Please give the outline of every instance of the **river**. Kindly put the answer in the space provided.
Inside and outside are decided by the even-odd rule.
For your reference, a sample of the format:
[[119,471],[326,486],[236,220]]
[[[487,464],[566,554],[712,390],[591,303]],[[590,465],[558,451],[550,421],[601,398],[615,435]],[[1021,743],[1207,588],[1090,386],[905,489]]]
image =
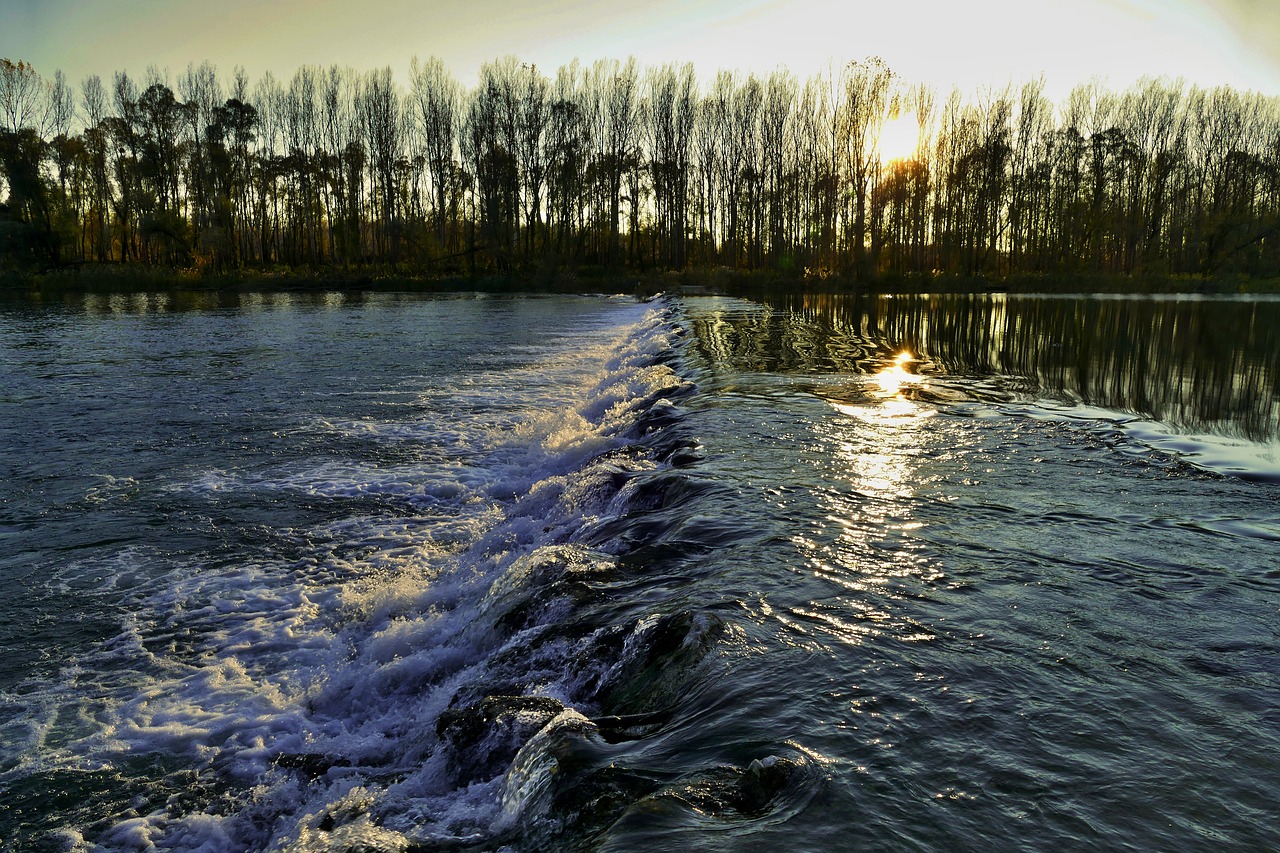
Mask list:
[[145,294],[0,301],[0,849],[18,851],[778,850],[1266,850],[1280,834],[1280,449],[1280,300],[975,295],[676,299],[328,294]]

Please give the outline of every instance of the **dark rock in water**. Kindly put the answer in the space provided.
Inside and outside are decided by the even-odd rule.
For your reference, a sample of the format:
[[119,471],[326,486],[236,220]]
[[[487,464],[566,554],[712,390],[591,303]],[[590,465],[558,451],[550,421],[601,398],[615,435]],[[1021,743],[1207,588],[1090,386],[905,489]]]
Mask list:
[[703,644],[701,635],[703,627],[688,610],[661,617],[647,636],[647,647],[643,657],[643,663],[648,666],[688,650],[699,650]]
[[667,457],[666,461],[674,467],[686,467],[694,465],[702,461],[703,457],[700,446],[695,446],[687,448],[681,448],[674,451]]
[[665,791],[663,795],[675,797],[701,812],[725,819],[757,818],[779,807],[789,789],[795,787],[797,776],[802,770],[802,764],[790,759],[770,756],[764,759],[753,760],[747,768],[729,767],[714,768],[696,780],[688,781],[683,786]]
[[632,712],[653,711],[674,706],[693,670],[705,657],[725,628],[719,617],[703,612],[679,611],[638,623],[624,644],[623,657],[610,681],[604,685],[599,697],[602,705],[607,708]]
[[599,597],[591,584],[606,576],[614,565],[610,557],[586,549],[569,546],[556,546],[541,549],[517,561],[491,587],[488,594],[490,612],[495,614],[494,625],[511,633],[542,623],[559,603],[578,607]]
[[473,705],[445,710],[437,721],[436,731],[440,739],[454,754],[453,765],[461,783],[494,777],[505,769],[522,746],[534,735],[565,710],[565,706],[554,698],[534,696],[490,696]]
[[597,717],[592,720],[602,739],[609,743],[619,743],[630,740],[636,740],[648,736],[669,721],[674,716],[674,709],[665,709],[660,711],[625,715]]
[[490,696],[477,703],[461,709],[449,709],[442,713],[437,723],[437,734],[444,740],[452,741],[455,745],[474,740],[485,733],[495,723],[524,720],[528,722],[535,722],[538,729],[564,709],[563,704],[551,697],[533,696]]
[[729,798],[729,802],[732,807],[743,814],[757,814],[765,811],[781,791],[786,787],[797,767],[794,762],[774,756],[770,756],[762,760],[753,760],[743,773],[738,784],[736,794]]
[[631,513],[663,508],[679,501],[687,494],[685,490],[687,476],[673,471],[658,471],[636,480],[630,487],[626,496],[628,509]]
[[702,445],[694,439],[681,439],[660,450],[657,456],[658,461],[668,464],[674,467],[683,467],[702,461]]
[[660,786],[660,782],[638,772],[611,764],[595,770],[562,786],[558,791],[552,804],[552,813],[562,825],[573,825],[574,834],[586,841],[594,834],[606,829],[632,804],[656,791]]
[[675,533],[682,518],[681,509],[715,487],[676,468],[664,468],[635,477],[620,494],[620,501],[625,501],[625,511],[618,516],[587,526],[581,536],[584,542],[607,548],[630,550],[663,542]]
[[637,430],[640,434],[645,435],[662,430],[681,422],[685,417],[678,408],[666,400],[658,400],[653,405],[638,421]]
[[350,767],[350,761],[344,758],[312,753],[287,753],[277,756],[274,763],[278,766],[287,769],[296,770],[313,779],[325,775],[331,767]]

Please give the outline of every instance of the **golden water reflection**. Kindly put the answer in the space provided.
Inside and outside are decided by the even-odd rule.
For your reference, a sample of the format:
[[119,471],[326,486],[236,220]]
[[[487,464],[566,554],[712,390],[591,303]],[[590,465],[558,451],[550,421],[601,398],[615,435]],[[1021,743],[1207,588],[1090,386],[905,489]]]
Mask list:
[[821,393],[839,413],[870,423],[877,423],[904,418],[925,418],[937,413],[935,407],[918,403],[918,397],[929,390],[928,378],[908,369],[919,360],[909,351],[904,350],[896,355],[876,372],[857,378],[847,387],[836,386]]
[[863,398],[857,401],[830,400],[832,417],[815,426],[826,484],[816,494],[824,511],[818,528],[793,538],[814,576],[830,585],[828,594],[815,598],[779,617],[790,629],[806,636],[816,632],[856,646],[881,636],[905,642],[929,642],[936,638],[935,629],[912,618],[895,603],[907,594],[905,585],[936,582],[944,575],[919,532],[925,526],[917,516],[920,487],[929,481],[930,445],[938,439],[926,425],[935,408],[910,398],[904,391],[926,380],[907,371],[907,361],[895,359],[868,379]]
[[873,375],[874,380],[879,388],[880,397],[902,399],[902,388],[907,385],[918,384],[922,382],[922,378],[907,371],[906,366],[916,360],[909,351],[903,351],[894,358],[892,363]]
[[[849,594],[875,591],[892,599],[894,583],[908,576],[928,580],[941,576],[916,533],[924,525],[916,517],[917,489],[930,478],[925,470],[937,435],[922,428],[938,409],[913,397],[928,384],[928,378],[912,372],[918,360],[910,351],[899,351],[855,386],[840,389],[827,399],[837,414],[817,427],[820,440],[829,457],[827,476],[832,486],[819,495],[826,511],[827,536],[801,542],[817,575],[832,582]],[[931,632],[918,625],[902,625],[892,613],[879,606],[853,614],[859,629],[840,632],[846,642],[859,642],[868,632],[923,637]],[[824,620],[831,629],[838,615],[869,606],[862,596],[826,602],[837,611]]]
[[[886,382],[905,377],[885,361],[908,349],[920,363],[898,365],[909,375],[966,376],[965,389],[971,392],[983,382],[1000,382],[993,394],[1008,388],[1142,415],[1180,428],[1267,441],[1280,439],[1280,300],[1168,297],[1045,296],[992,294],[851,295],[807,294],[768,297],[762,304],[725,299],[723,309],[704,313],[694,323],[697,344],[713,361],[741,370],[863,377],[882,374]],[[944,402],[954,388],[898,386],[906,397],[932,396]]]

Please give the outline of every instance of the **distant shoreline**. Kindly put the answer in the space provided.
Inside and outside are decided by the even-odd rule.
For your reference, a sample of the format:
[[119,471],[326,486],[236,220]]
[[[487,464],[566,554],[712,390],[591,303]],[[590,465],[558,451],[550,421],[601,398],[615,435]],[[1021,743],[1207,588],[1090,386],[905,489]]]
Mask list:
[[1110,294],[1119,295],[1191,294],[1222,295],[1280,294],[1280,278],[1254,278],[1238,275],[1207,277],[1191,276],[1035,275],[1023,274],[1004,277],[953,275],[886,275],[864,282],[841,276],[803,278],[768,272],[737,271],[721,268],[678,272],[587,269],[434,276],[411,272],[326,269],[306,270],[243,271],[212,275],[186,270],[106,264],[40,273],[0,273],[0,295],[148,293],[168,291],[201,292],[315,292],[352,291],[382,292],[591,293],[632,293],[645,298],[662,292],[751,296],[810,293],[839,294],[990,293]]

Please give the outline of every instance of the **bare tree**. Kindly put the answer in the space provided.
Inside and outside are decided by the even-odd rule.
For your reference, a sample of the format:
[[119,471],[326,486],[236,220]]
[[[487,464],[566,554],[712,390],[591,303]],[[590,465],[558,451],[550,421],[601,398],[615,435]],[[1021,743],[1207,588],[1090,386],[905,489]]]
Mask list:
[[86,218],[84,226],[89,244],[93,246],[93,256],[100,262],[106,262],[110,247],[110,239],[107,229],[107,215],[111,202],[112,189],[108,176],[108,158],[109,132],[105,124],[107,116],[107,96],[100,77],[92,75],[83,80],[81,86],[81,97],[85,128],[83,135],[89,161],[91,212]]
[[777,71],[770,75],[766,87],[760,122],[763,202],[767,207],[766,213],[769,261],[771,265],[778,266],[790,251],[789,224],[794,219],[787,199],[794,194],[789,185],[795,173],[796,153],[792,145],[794,137],[788,131],[792,122],[796,96],[796,80],[788,71]]
[[719,247],[723,234],[721,219],[723,189],[725,170],[724,161],[730,154],[723,144],[726,138],[733,87],[732,74],[720,72],[710,90],[698,103],[694,131],[694,147],[696,152],[697,192],[697,233],[704,246],[703,263],[719,259]]
[[[470,263],[525,268],[566,259],[605,266],[719,264],[871,277],[881,273],[1221,274],[1273,275],[1280,266],[1280,98],[1148,79],[1117,95],[1096,82],[1076,87],[1055,112],[1040,81],[942,101],[926,86],[902,87],[878,58],[835,68],[799,84],[785,69],[762,78],[723,70],[701,85],[690,63],[639,69],[634,59],[566,65],[551,80],[534,66],[506,57],[482,66],[479,86],[465,94],[438,58],[412,63],[408,94],[400,92],[388,69],[362,74],[343,68],[300,67],[284,87],[268,73],[253,87],[240,67],[224,82],[209,63],[189,66],[175,78],[152,65],[140,85],[120,71],[109,88],[95,75],[81,82],[78,101],[61,71],[44,81],[25,61],[0,60],[0,180],[9,211],[44,257],[224,265],[431,264],[465,253]],[[885,120],[914,112],[921,142],[913,156],[885,160],[878,147]]]
[[649,129],[648,140],[649,169],[654,195],[656,230],[656,251],[660,252],[665,263],[675,269],[684,267],[684,242],[687,229],[687,212],[691,148],[696,111],[696,84],[691,63],[682,66],[668,65],[650,71],[646,79],[648,91],[649,120],[645,123]]
[[415,126],[421,142],[430,178],[433,198],[433,216],[438,244],[447,250],[449,246],[448,225],[456,215],[455,197],[456,169],[455,153],[460,95],[460,86],[437,56],[420,65],[415,57],[411,64],[411,95],[414,108]]
[[[61,215],[69,220],[79,218],[79,192],[70,193],[68,185],[72,180],[73,167],[81,161],[79,155],[83,148],[83,141],[71,138],[71,128],[75,115],[75,97],[61,69],[57,69],[48,92],[48,133],[54,136],[51,145],[59,181]],[[67,209],[69,204],[78,209]]]
[[881,59],[875,57],[862,62],[849,64],[842,77],[841,128],[840,132],[844,158],[853,192],[852,230],[850,236],[855,276],[860,280],[871,277],[873,271],[868,264],[867,251],[868,228],[867,217],[871,180],[878,162],[878,142],[881,128],[887,116],[893,73]]
[[41,138],[48,134],[51,107],[44,83],[33,67],[24,61],[15,61],[0,58],[0,120],[2,128],[14,134],[24,128],[35,130]]
[[214,214],[208,201],[206,153],[207,131],[214,123],[216,110],[222,103],[222,87],[217,78],[216,69],[207,61],[198,66],[189,63],[186,71],[178,77],[178,95],[182,99],[187,128],[186,146],[189,151],[187,181],[192,209],[190,218],[193,230],[193,243],[200,247],[203,232],[209,227]]
[[630,57],[624,65],[616,61],[595,63],[591,71],[592,83],[597,95],[597,132],[594,137],[595,147],[595,167],[600,176],[609,213],[608,228],[607,262],[612,266],[620,261],[619,247],[620,221],[623,181],[628,171],[639,167],[636,155],[637,130],[636,113],[638,104],[637,91],[639,82],[635,59]]
[[372,218],[379,225],[375,229],[375,253],[395,264],[399,259],[399,243],[401,236],[400,188],[398,184],[397,167],[403,155],[403,126],[400,94],[392,79],[390,67],[366,74],[359,88],[357,111],[368,156],[374,206]]
[[589,130],[582,102],[581,71],[576,61],[558,69],[550,106],[546,136],[548,179],[548,226],[553,235],[551,250],[556,256],[563,255],[576,235],[580,239],[585,229],[584,201],[588,194],[587,155],[590,145]]
[[284,176],[286,163],[283,155],[286,151],[285,117],[288,99],[279,81],[268,70],[255,86],[251,102],[259,116],[259,148],[256,172],[257,180],[257,209],[255,217],[258,242],[257,253],[259,262],[264,266],[279,259],[282,251],[282,235],[281,212],[282,196],[280,183]]
[[519,77],[517,115],[516,150],[525,222],[524,237],[526,258],[532,258],[541,222],[547,171],[545,140],[549,119],[549,83],[534,65],[522,65]]

